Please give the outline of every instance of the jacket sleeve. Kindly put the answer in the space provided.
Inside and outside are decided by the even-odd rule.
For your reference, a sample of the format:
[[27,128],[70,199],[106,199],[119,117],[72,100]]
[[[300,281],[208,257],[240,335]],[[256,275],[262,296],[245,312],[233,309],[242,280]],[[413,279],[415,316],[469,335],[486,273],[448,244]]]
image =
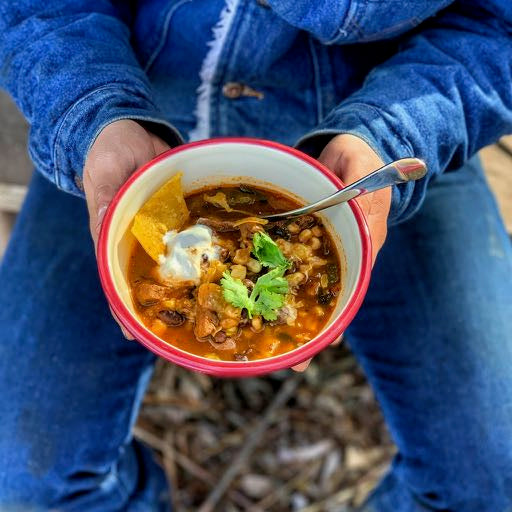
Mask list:
[[358,43],[391,38],[404,33],[416,26],[454,1],[450,0],[379,0],[265,0],[269,7],[279,16],[291,25],[308,32],[324,44],[337,44]]
[[108,124],[116,120],[129,118],[152,124],[152,129],[171,144],[182,142],[178,132],[167,123],[155,104],[149,82],[141,68],[130,45],[130,32],[114,2],[103,0],[0,0],[0,85],[10,93],[30,124],[29,153],[37,169],[63,190],[82,196],[81,175],[87,152],[98,134]]
[[512,3],[508,0],[474,0],[454,4],[435,19],[427,23],[404,43],[400,51],[390,59],[370,72],[360,90],[351,95],[329,114],[314,131],[308,134],[297,143],[300,148],[311,153],[318,153],[328,140],[337,133],[351,133],[364,139],[386,161],[412,155],[425,159],[430,171],[422,181],[394,187],[390,223],[405,220],[419,208],[428,182],[432,177],[447,170],[455,170],[482,147],[497,140],[501,136],[512,131]]

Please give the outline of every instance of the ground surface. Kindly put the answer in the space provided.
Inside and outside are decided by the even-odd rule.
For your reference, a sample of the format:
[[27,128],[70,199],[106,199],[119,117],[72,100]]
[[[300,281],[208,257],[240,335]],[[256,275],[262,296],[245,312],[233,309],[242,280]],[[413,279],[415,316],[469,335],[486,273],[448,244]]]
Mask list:
[[[268,377],[238,381],[220,380],[189,372],[163,362],[158,364],[135,429],[135,435],[154,448],[175,490],[173,497],[177,512],[238,511],[261,512],[265,511],[342,512],[347,506],[360,503],[384,472],[394,450],[373,394],[356,362],[345,346],[325,350],[304,374],[278,373]],[[8,239],[20,190],[16,187],[13,199],[2,197],[2,185],[27,185],[32,167],[26,153],[27,126],[6,96],[0,93],[0,250],[0,255]],[[495,145],[485,148],[481,153],[489,180],[497,196],[508,230],[512,230],[512,136]],[[9,213],[2,213],[2,200],[7,201]]]

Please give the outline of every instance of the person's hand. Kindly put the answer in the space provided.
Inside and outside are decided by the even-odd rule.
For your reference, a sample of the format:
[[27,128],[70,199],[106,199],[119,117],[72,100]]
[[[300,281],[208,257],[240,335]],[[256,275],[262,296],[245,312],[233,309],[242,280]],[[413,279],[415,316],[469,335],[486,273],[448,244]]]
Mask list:
[[84,166],[83,181],[86,200],[89,213],[91,234],[96,248],[98,237],[103,219],[108,206],[117,191],[136,169],[169,148],[167,144],[133,120],[120,120],[107,125],[97,137],[89,152]]
[[[325,165],[341,178],[345,185],[349,185],[362,177],[383,166],[384,163],[368,144],[358,137],[348,134],[342,134],[333,138],[326,146],[319,157],[319,161]],[[372,245],[372,265],[374,264],[378,253],[384,243],[387,233],[387,222],[391,201],[391,188],[387,188],[364,195],[357,199],[366,218],[370,233]],[[292,368],[297,371],[303,371],[308,367],[310,359]],[[333,343],[334,345],[340,342],[341,338]]]
[[[105,127],[98,136],[90,150],[84,166],[83,181],[90,222],[90,231],[96,248],[98,237],[103,219],[108,206],[117,191],[136,169],[169,148],[167,144],[133,120],[121,120],[112,123]],[[133,339],[124,329],[113,313],[114,318],[120,326],[126,338]]]

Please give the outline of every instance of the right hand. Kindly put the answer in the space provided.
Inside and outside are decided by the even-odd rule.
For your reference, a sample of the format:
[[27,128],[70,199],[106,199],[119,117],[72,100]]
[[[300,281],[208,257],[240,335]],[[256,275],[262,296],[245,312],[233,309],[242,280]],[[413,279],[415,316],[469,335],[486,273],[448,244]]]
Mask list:
[[[100,133],[91,147],[84,166],[83,179],[85,195],[89,214],[91,234],[96,248],[101,225],[108,206],[118,190],[135,170],[161,153],[171,148],[157,136],[148,131],[140,124],[131,120],[120,120],[107,125]],[[113,313],[114,318],[120,326],[126,338],[133,339],[125,330]]]
[[83,181],[86,200],[89,213],[91,234],[96,248],[98,237],[103,219],[109,204],[118,190],[135,170],[161,153],[171,148],[165,142],[136,122],[131,120],[120,120],[107,125],[100,133],[91,147],[84,166]]

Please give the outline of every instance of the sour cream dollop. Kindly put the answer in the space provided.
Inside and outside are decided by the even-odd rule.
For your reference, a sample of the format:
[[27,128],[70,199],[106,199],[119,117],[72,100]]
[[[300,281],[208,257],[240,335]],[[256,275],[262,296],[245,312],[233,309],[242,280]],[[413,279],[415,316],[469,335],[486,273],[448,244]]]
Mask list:
[[167,250],[165,256],[160,256],[160,271],[163,276],[167,278],[172,278],[176,280],[199,282],[201,274],[201,263],[206,257],[209,261],[219,258],[220,248],[213,242],[213,232],[208,226],[197,224],[179,232],[173,230],[169,231],[164,235],[163,240]]

